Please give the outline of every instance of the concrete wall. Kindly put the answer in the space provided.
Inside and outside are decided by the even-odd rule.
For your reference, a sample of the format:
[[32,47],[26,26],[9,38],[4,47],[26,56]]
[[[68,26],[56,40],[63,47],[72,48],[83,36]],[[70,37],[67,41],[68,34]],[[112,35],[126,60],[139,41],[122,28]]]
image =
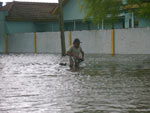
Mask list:
[[48,32],[43,33],[45,32],[41,33],[37,33],[37,52],[40,53],[60,53],[61,51],[61,46],[60,37],[60,33],[56,32],[50,32],[52,33]]
[[150,54],[150,28],[138,28],[136,29],[128,29],[120,30],[116,30],[115,35],[115,49],[117,54]]
[[[150,54],[150,28],[138,28],[136,29],[121,29],[115,30],[115,50],[116,54]],[[101,54],[111,54],[112,48],[112,31],[110,30],[102,30],[104,31],[98,30],[94,30],[92,31],[75,31],[71,32],[72,38],[72,42],[75,38],[79,38],[83,43],[81,45],[85,53],[89,53],[94,54],[92,53]],[[60,53],[61,51],[60,37],[60,33],[58,32],[44,32],[42,33],[37,33],[37,52],[40,53]],[[8,36],[8,52],[20,52],[18,53],[27,52],[33,52],[34,50],[34,37],[33,33],[23,33],[21,34],[13,34]],[[66,45],[67,50],[69,46],[68,41],[68,32],[65,32],[66,44]]]
[[92,31],[78,31],[72,32],[72,40],[76,39],[74,38],[79,38],[83,43],[81,45],[85,52],[86,53],[93,53],[106,54],[110,54],[111,52],[111,30],[107,30],[103,31],[94,30]]
[[34,50],[34,39],[33,41],[34,34],[32,33],[24,33],[22,34],[13,34],[8,36],[8,54],[9,52],[16,53],[20,53],[33,52]]

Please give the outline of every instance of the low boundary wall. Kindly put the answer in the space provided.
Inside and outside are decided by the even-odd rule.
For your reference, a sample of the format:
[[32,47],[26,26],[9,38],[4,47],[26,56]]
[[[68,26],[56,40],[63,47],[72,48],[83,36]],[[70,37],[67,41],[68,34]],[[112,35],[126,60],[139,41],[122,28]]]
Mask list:
[[[85,53],[92,54],[143,54],[150,54],[150,28],[137,28],[133,29],[127,29],[107,30],[99,30],[83,31],[79,31],[65,32],[66,48],[68,48],[75,38],[79,38],[83,43],[81,45]],[[5,49],[4,52],[7,53],[30,53],[34,52],[41,53],[60,53],[61,51],[60,33],[58,32],[44,32],[40,33],[22,33],[5,35],[4,42]]]

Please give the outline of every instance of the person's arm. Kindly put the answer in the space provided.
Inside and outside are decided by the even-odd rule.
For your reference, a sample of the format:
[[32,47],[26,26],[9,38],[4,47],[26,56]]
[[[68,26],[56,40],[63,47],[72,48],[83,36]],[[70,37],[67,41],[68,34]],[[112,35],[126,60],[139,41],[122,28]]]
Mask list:
[[72,56],[76,58],[78,58],[78,56],[74,55],[72,52],[72,46],[67,52],[66,54],[70,56]]
[[84,60],[84,52],[81,47],[82,60]]

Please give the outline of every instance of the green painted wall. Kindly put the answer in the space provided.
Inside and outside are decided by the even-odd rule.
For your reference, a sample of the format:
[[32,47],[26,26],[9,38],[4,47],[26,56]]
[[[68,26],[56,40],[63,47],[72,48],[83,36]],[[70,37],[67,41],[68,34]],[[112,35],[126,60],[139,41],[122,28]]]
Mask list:
[[5,17],[7,14],[7,12],[0,12],[0,53],[3,52],[4,52],[4,35],[6,31],[5,21]]
[[65,6],[64,7],[64,20],[74,20],[83,19],[84,15],[84,12],[80,10],[78,0],[69,0]]
[[6,32],[9,34],[16,33],[29,32],[35,32],[35,28],[33,23],[31,22],[6,22]]
[[41,32],[54,31],[54,32],[59,30],[59,24],[56,22],[6,22],[6,32],[9,34],[18,33],[33,32]]
[[139,27],[150,27],[150,18],[149,20],[147,19],[140,19],[139,22]]
[[59,26],[58,22],[34,22],[34,25],[36,32],[46,32],[50,31],[54,32],[59,31]]

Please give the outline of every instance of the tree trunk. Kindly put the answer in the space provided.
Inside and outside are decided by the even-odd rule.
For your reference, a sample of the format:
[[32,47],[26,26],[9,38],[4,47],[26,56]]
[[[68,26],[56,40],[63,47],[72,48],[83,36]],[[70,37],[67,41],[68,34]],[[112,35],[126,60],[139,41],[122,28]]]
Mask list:
[[60,21],[59,19],[60,23],[60,27],[61,39],[61,44],[62,56],[65,56],[66,54],[65,40],[64,29],[64,22],[63,11],[62,4],[62,0],[59,0],[60,14]]

